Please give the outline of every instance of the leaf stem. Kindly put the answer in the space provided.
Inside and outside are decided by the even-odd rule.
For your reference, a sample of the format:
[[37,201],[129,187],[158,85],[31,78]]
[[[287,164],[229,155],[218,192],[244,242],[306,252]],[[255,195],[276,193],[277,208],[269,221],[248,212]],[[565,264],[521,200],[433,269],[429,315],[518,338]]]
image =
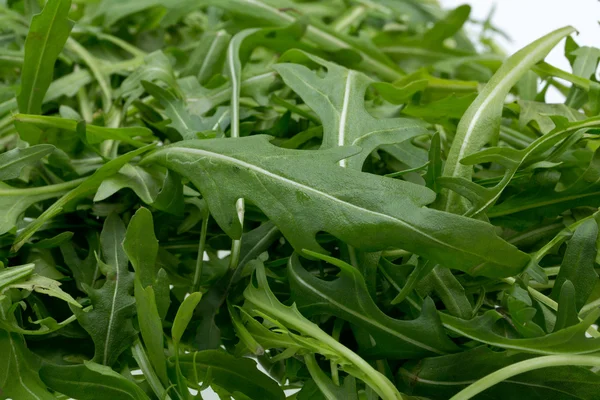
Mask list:
[[198,245],[198,253],[196,262],[196,266],[193,283],[192,292],[198,292],[200,288],[200,284],[203,270],[204,256],[208,225],[209,215],[207,207],[203,217],[200,237]]
[[99,65],[98,60],[93,56],[78,42],[72,38],[67,39],[67,46],[80,57],[86,64],[96,79],[101,90],[102,94],[103,110],[108,111],[111,105],[111,90],[110,85]]
[[600,366],[600,357],[595,356],[573,355],[553,355],[534,358],[513,364],[496,371],[473,383],[452,397],[450,400],[466,400],[470,399],[494,385],[514,376],[519,374],[538,369],[550,367],[565,366],[586,366],[595,367]]
[[13,195],[15,196],[32,195],[47,194],[64,192],[76,187],[81,183],[87,179],[85,178],[80,178],[74,180],[52,185],[42,186],[38,187],[22,188],[12,188],[10,189],[0,188],[0,196],[9,196]]
[[159,398],[167,400],[171,400],[171,398],[166,391],[152,367],[139,338],[137,338],[132,346],[132,350],[133,356],[144,375],[149,385],[157,396]]

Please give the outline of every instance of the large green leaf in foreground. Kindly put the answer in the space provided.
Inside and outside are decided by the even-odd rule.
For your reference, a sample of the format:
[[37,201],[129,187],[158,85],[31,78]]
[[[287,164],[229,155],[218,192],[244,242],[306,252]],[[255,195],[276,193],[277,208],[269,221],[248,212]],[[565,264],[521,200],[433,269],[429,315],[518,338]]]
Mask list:
[[270,144],[267,136],[253,136],[232,141],[225,139],[185,141],[160,149],[146,158],[145,163],[158,162],[191,180],[207,200],[211,213],[223,230],[233,238],[240,238],[241,228],[236,217],[235,204],[238,198],[244,198],[256,204],[278,227],[296,249],[322,250],[315,238],[316,232],[325,231],[362,250],[374,251],[390,248],[402,248],[420,254],[448,267],[462,270],[470,274],[494,277],[510,276],[519,273],[527,263],[529,257],[499,238],[490,224],[423,207],[434,200],[434,193],[425,187],[341,168],[335,163],[357,152],[352,148],[340,148],[318,152],[283,149]]

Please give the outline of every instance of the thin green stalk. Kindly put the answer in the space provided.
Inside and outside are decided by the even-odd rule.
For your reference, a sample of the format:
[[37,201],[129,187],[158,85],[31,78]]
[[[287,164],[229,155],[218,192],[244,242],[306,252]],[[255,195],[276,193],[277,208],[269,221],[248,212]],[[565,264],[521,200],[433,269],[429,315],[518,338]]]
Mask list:
[[101,70],[99,61],[93,56],[80,44],[75,39],[69,38],[67,41],[67,47],[78,55],[86,64],[96,79],[101,90],[102,96],[103,109],[106,113],[111,105],[111,91],[110,84],[107,79],[103,70]]
[[87,123],[91,123],[93,120],[93,111],[91,107],[91,103],[88,97],[85,87],[81,87],[77,94],[78,104],[79,102],[80,113],[82,117]]
[[426,168],[429,164],[429,162],[426,162],[426,163],[420,166],[408,169],[407,169],[384,175],[384,176],[388,177],[393,178],[404,175],[411,172],[415,172]]
[[206,211],[203,217],[200,237],[198,245],[198,252],[192,290],[194,292],[198,292],[200,288],[200,284],[203,270],[204,256],[208,225],[209,215],[208,211]]
[[331,26],[332,29],[337,32],[344,32],[350,27],[358,21],[363,20],[366,16],[366,7],[361,5],[357,5],[350,8],[335,21]]
[[503,368],[488,375],[475,382],[452,397],[450,400],[466,400],[470,399],[494,385],[512,377],[526,372],[548,367],[569,366],[583,366],[596,367],[600,366],[600,357],[595,356],[573,355],[553,355],[534,358],[516,363]]
[[142,371],[147,382],[159,399],[172,400],[163,386],[151,365],[143,346],[138,337],[132,346],[132,350],[133,356]]
[[531,69],[543,78],[550,76],[552,76],[563,79],[587,91],[590,91],[591,80],[580,77],[558,68],[551,65],[545,62],[542,62]]
[[547,243],[541,248],[532,255],[532,260],[531,262],[536,264],[540,262],[552,249],[561,244],[565,242],[570,236],[565,233],[574,232],[577,227],[588,220],[594,218],[596,214],[594,214],[577,221],[562,230],[551,240]]
[[[115,45],[128,52],[135,57],[146,57],[147,53],[133,45],[115,36],[99,31],[95,29],[88,28],[80,33],[91,33],[99,39],[107,41]],[[79,33],[78,31],[73,33]]]
[[88,178],[80,178],[70,181],[51,185],[36,187],[22,188],[0,189],[0,196],[7,196],[16,195],[20,196],[25,195],[33,195],[57,193],[65,192],[74,188],[87,179]]
[[387,378],[372,367],[369,363],[352,351],[319,329],[311,330],[307,333],[311,336],[327,345],[353,363],[357,369],[370,378],[375,389],[381,397],[387,400],[402,400],[403,398],[394,385]]
[[500,130],[500,139],[512,146],[518,149],[524,149],[528,147],[532,143],[534,139],[530,138],[522,133],[515,130],[506,126],[501,125]]
[[232,243],[229,267],[230,270],[236,270],[237,267],[239,263],[240,258],[241,246],[241,239],[237,239],[232,241]]
[[[339,341],[344,323],[344,320],[340,319],[335,319],[334,325],[332,333],[332,337],[337,341]],[[330,365],[332,380],[334,384],[339,386],[340,382],[339,377],[338,363],[333,360],[330,360]]]
[[314,354],[310,353],[304,355],[305,364],[313,380],[319,388],[324,397],[328,400],[337,400],[338,398],[337,394],[333,390],[330,383],[318,364],[315,358]]

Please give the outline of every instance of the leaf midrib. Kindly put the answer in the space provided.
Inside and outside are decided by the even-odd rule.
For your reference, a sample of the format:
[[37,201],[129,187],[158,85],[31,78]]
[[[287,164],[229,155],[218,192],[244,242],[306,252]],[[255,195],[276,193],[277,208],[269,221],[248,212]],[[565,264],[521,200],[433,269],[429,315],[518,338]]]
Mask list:
[[293,272],[295,277],[305,288],[330,302],[332,304],[353,316],[398,338],[415,346],[437,354],[447,354],[447,352],[442,351],[415,340],[381,324],[377,321],[366,318],[361,314],[336,301],[322,292],[310,285],[303,279],[297,273]]
[[[26,113],[31,113],[31,105],[34,98],[34,94],[35,88],[39,79],[39,73],[41,66],[43,58],[44,59],[47,52],[47,45],[50,35],[53,30],[54,26],[56,22],[60,7],[60,2],[56,7],[53,14],[50,26],[46,33],[44,40],[40,57],[37,58],[38,62],[35,68],[35,72],[34,77],[29,95]],[[43,14],[39,14],[40,16]]]
[[112,332],[112,326],[114,322],[115,314],[116,301],[117,295],[119,291],[120,275],[120,267],[118,261],[118,255],[119,243],[117,239],[117,235],[113,233],[113,245],[115,250],[113,264],[115,268],[115,275],[116,275],[114,292],[112,298],[111,311],[109,316],[109,320],[107,328],[107,335],[103,355],[103,364],[107,365],[109,349],[110,348],[109,344],[111,340]]
[[0,172],[1,172],[8,169],[12,166],[16,165],[25,160],[29,160],[30,159],[35,158],[41,153],[43,153],[48,152],[49,148],[44,146],[43,148],[38,148],[35,152],[31,153],[28,154],[22,157],[18,157],[15,159],[1,165],[0,166]]
[[[427,379],[422,378],[404,369],[400,369],[400,373],[405,376],[411,380],[416,380],[425,384],[435,386],[460,386],[469,385],[477,381],[476,379],[471,380],[451,382],[452,381],[439,381]],[[526,386],[530,386],[538,388],[542,388],[564,394],[572,395],[572,393],[560,390],[554,387],[540,384],[535,384],[527,382],[518,381],[510,379],[506,379],[501,382],[509,383]],[[575,399],[581,399],[581,397],[572,397]]]
[[[177,152],[198,155],[215,158],[227,163],[235,164],[248,169],[304,190],[326,198],[330,200],[361,212],[371,214],[377,217],[386,219],[403,226],[424,237],[446,248],[473,256],[479,259],[491,262],[495,264],[497,262],[487,256],[481,255],[468,250],[455,247],[432,236],[416,228],[412,225],[404,221],[389,215],[370,210],[342,200],[334,196],[274,173],[257,166],[235,158],[221,154],[201,149],[178,147],[174,146],[164,150],[162,150],[168,154],[173,151]],[[200,159],[195,161],[197,163]]]

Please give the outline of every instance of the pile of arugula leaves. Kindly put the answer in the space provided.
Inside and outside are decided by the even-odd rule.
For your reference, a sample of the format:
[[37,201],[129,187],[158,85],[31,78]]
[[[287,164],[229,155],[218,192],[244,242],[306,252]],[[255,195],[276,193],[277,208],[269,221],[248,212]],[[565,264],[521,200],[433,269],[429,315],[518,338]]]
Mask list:
[[[469,6],[443,12],[435,0],[168,0],[0,0],[0,399],[206,399],[209,387],[223,399],[296,400],[523,399],[600,399],[599,267],[600,143],[600,85],[596,78],[600,49],[577,45],[572,27],[559,28],[507,58],[495,43],[499,33],[488,20],[473,21],[476,34],[465,34]],[[544,62],[545,56],[563,40],[571,72]],[[548,90],[564,94],[564,104],[546,103]]]

